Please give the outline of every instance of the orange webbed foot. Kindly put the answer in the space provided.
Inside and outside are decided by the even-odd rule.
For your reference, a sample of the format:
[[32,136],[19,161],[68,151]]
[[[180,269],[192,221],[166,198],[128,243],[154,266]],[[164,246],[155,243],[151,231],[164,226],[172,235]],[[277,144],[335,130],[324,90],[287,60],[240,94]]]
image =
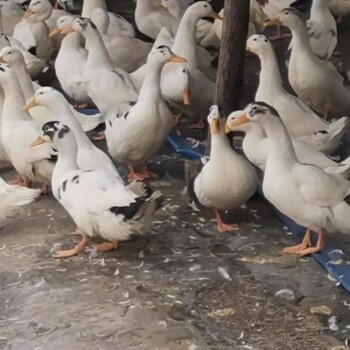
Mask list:
[[115,250],[117,250],[118,246],[118,242],[104,242],[102,243],[94,246],[98,252],[109,252]]

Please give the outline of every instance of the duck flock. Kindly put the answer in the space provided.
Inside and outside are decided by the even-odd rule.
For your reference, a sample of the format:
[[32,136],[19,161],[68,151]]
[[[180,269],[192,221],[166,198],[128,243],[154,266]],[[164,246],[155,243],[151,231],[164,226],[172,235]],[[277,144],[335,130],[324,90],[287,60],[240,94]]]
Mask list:
[[[217,72],[212,63],[219,55],[224,9],[217,15],[208,1],[198,1],[190,5],[188,0],[136,0],[135,21],[138,31],[152,39],[152,43],[139,39],[133,26],[124,18],[107,10],[105,0],[84,0],[80,17],[75,14],[80,11],[74,0],[62,0],[53,4],[48,0],[1,0],[0,5],[0,87],[0,160],[13,166],[18,175],[18,180],[6,183],[0,178],[0,221],[1,225],[21,207],[37,199],[40,195],[52,193],[72,218],[82,239],[74,248],[56,253],[55,258],[67,258],[81,253],[93,237],[101,237],[104,242],[95,246],[98,252],[116,250],[119,242],[150,231],[154,216],[163,203],[163,194],[150,188],[144,181],[157,176],[148,169],[147,164],[158,152],[171,131],[180,121],[182,114],[192,121],[191,128],[204,128],[208,124],[211,137],[210,157],[204,161],[202,169],[188,180],[188,192],[197,204],[214,210],[219,232],[236,231],[240,226],[224,223],[219,212],[238,208],[252,196],[260,184],[267,200],[280,211],[307,229],[304,240],[296,246],[285,248],[284,252],[302,256],[323,251],[325,234],[335,232],[350,233],[350,158],[337,162],[330,157],[338,148],[349,127],[349,117],[334,118],[350,108],[350,90],[332,62],[338,41],[338,27],[350,12],[350,0],[313,0],[309,20],[305,20],[297,9],[301,0],[293,2],[289,0],[250,1],[250,20],[246,51],[259,57],[261,65],[260,77],[254,101],[241,110],[222,117],[218,106],[214,104]],[[295,94],[288,93],[281,75],[278,60],[271,39],[290,39],[288,69],[288,80]],[[36,77],[54,66],[60,90],[34,82]],[[231,132],[244,132],[243,149],[245,157],[237,153],[231,145]],[[95,139],[106,140],[108,155],[94,144],[87,133],[102,124],[105,131],[93,135]],[[129,177],[123,180],[114,163],[125,165],[129,170]],[[278,34],[270,39],[261,33],[273,26]],[[95,107],[100,112],[93,115],[83,114],[81,108]],[[319,234],[316,244],[311,243],[311,231]]]

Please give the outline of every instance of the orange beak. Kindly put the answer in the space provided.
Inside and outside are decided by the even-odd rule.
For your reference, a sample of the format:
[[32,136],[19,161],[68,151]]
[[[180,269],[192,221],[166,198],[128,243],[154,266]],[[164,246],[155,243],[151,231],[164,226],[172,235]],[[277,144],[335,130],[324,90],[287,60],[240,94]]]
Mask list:
[[210,131],[212,135],[219,134],[220,130],[220,118],[216,118],[212,120],[210,126]]
[[216,12],[212,10],[209,15],[211,17],[215,19],[222,20],[224,19],[218,14]]
[[245,113],[244,115],[238,117],[231,121],[226,123],[225,128],[225,132],[226,134],[232,132],[234,128],[239,126],[240,125],[247,123],[250,121],[247,117]]
[[35,107],[39,105],[38,104],[33,98],[31,101],[24,106],[23,107],[22,109],[25,111],[31,110],[30,109]]
[[0,56],[0,64],[5,63],[3,56]]
[[25,12],[24,17],[24,18],[28,18],[33,15],[35,14],[35,12],[29,9]]
[[184,63],[188,62],[187,59],[181,57],[176,55],[177,54],[172,54],[170,60],[170,62],[180,63]]
[[45,143],[47,142],[40,136],[38,138],[33,141],[30,145],[30,147],[34,147]]
[[273,26],[281,26],[282,24],[282,23],[278,17],[277,17],[275,18],[274,18],[270,20],[265,22],[264,25],[265,28]]
[[184,105],[190,105],[191,101],[190,100],[190,93],[188,88],[186,88],[183,93],[183,101]]
[[60,29],[58,28],[56,28],[52,30],[49,35],[50,38],[55,36],[59,34],[60,34]]
[[68,34],[76,31],[75,30],[71,25],[71,27],[65,28],[60,30],[60,33],[63,34]]

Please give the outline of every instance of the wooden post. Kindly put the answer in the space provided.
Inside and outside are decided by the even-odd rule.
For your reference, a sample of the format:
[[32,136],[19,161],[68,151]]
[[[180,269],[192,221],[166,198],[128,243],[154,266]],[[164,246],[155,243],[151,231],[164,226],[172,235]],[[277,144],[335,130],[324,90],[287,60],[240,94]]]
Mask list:
[[250,1],[246,0],[225,0],[223,28],[222,35],[222,40],[217,78],[216,101],[222,112],[222,116],[226,116],[240,107],[240,101],[243,91],[244,71],[245,53],[246,41],[248,32]]

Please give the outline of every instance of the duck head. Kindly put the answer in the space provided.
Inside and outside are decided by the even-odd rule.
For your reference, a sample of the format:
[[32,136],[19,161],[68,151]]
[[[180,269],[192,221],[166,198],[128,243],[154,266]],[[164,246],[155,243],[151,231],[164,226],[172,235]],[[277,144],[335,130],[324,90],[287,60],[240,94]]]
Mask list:
[[90,32],[98,32],[96,25],[89,19],[87,18],[82,17],[78,17],[73,20],[73,25],[61,31],[62,34],[67,34],[71,32],[78,32],[84,35]]
[[169,47],[165,45],[161,45],[151,51],[149,55],[147,60],[148,64],[164,64],[169,62],[182,63],[186,63],[187,59],[181,57],[176,55]]
[[55,149],[59,149],[64,146],[65,143],[68,144],[70,143],[65,141],[70,141],[75,138],[72,132],[69,127],[58,121],[50,121],[43,125],[41,132],[38,138],[32,142],[31,147],[35,147],[45,143],[48,143],[53,145]]
[[213,10],[211,4],[206,1],[198,1],[190,6],[188,10],[185,12],[189,11],[196,14],[200,20],[200,18],[209,17],[213,17],[211,18],[222,20],[223,18]]
[[42,106],[46,107],[50,109],[50,107],[55,105],[59,99],[63,97],[62,94],[53,88],[49,87],[42,87],[36,91],[32,100],[23,107],[23,110],[27,111],[37,106]]
[[225,132],[228,133],[232,131],[245,131],[244,124],[250,123],[254,123],[263,124],[264,122],[272,117],[280,118],[278,112],[271,106],[263,102],[253,102],[246,107],[243,111],[238,111],[231,114],[227,120],[225,127]]
[[211,134],[212,136],[215,135],[220,134],[221,127],[219,107],[217,105],[213,105],[210,109],[210,112],[207,119],[210,129]]
[[18,66],[25,65],[25,61],[22,53],[17,48],[11,47],[7,47],[3,48],[0,52],[0,63],[5,63],[12,67]]
[[266,36],[262,35],[253,35],[247,40],[246,47],[246,51],[249,52],[253,53],[257,55],[263,54],[265,52],[272,49],[272,45],[270,41],[268,40]]
[[295,9],[291,8],[285,8],[279,13],[277,17],[265,22],[265,27],[273,26],[278,25],[282,25],[292,30],[296,28],[300,27],[300,25],[304,25],[303,19],[301,17],[301,13]]
[[32,0],[29,5],[29,9],[25,12],[24,17],[25,18],[31,21],[38,22],[42,22],[49,18],[51,16],[53,8],[49,0]]
[[52,37],[59,34],[65,34],[64,31],[72,27],[74,19],[74,17],[68,15],[60,17],[57,21],[57,27],[50,32],[49,37]]

